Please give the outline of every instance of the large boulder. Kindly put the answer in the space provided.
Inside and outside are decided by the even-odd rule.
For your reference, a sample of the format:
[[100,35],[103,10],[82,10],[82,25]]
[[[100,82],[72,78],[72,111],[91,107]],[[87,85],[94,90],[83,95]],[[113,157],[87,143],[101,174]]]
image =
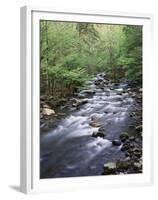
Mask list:
[[47,108],[43,108],[42,113],[42,114],[46,116],[50,116],[56,113],[55,112],[53,109]]

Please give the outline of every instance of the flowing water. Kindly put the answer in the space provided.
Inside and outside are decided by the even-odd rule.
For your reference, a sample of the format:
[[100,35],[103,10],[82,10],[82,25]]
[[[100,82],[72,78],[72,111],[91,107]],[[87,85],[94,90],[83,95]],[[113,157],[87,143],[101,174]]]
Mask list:
[[[130,119],[129,114],[132,109],[134,109],[134,99],[131,98],[128,92],[128,84],[119,84],[116,86],[110,83],[103,87],[97,86],[95,85],[95,81],[100,78],[99,74],[95,79],[89,82],[89,86],[91,90],[95,91],[95,94],[87,98],[88,102],[81,106],[79,110],[71,111],[69,115],[60,122],[57,127],[48,133],[41,136],[40,146],[41,150],[40,159],[41,164],[40,166],[41,178],[66,177],[101,175],[103,171],[103,167],[104,163],[115,161],[120,158],[124,158],[124,153],[120,150],[121,146],[116,146],[112,145],[112,140],[118,139],[120,134],[125,131],[129,131],[127,128],[130,123]],[[92,137],[93,132],[98,131],[99,127],[92,127],[90,123],[92,119],[96,119],[106,131],[106,138],[96,137]]]

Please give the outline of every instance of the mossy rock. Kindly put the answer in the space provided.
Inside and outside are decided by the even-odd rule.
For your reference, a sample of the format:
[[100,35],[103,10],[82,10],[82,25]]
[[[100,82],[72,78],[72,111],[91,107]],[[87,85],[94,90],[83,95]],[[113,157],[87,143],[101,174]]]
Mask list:
[[120,140],[123,142],[127,140],[128,138],[129,140],[129,134],[126,132],[122,133],[120,136]]
[[116,165],[117,169],[123,171],[121,170],[125,171],[123,170],[128,170],[130,163],[127,161],[117,161]]
[[117,173],[116,172],[116,168],[117,170],[116,165],[116,163],[112,162],[111,162],[104,164],[104,170],[103,175],[108,175]]

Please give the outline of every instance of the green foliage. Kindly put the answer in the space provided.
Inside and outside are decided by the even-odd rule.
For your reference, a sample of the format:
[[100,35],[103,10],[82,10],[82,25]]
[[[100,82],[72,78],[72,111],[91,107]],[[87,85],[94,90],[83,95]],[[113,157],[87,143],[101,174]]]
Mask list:
[[124,77],[129,80],[137,80],[141,81],[142,70],[142,26],[110,25],[97,24],[83,23],[70,23],[47,21],[40,21],[40,66],[41,88],[41,94],[51,94],[55,96],[62,96],[66,92],[71,94],[78,88],[85,86],[85,82],[98,72],[105,72],[112,81],[117,81]]
[[122,41],[121,48],[121,54],[118,60],[118,65],[122,65],[125,71],[125,75],[127,79],[132,80],[136,80],[140,82],[142,81],[142,27],[140,26],[125,26],[123,29],[125,36],[124,40]]

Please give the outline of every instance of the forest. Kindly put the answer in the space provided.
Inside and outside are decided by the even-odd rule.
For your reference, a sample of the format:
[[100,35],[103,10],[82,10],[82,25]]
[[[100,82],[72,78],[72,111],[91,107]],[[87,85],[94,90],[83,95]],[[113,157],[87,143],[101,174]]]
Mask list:
[[52,95],[57,98],[71,94],[79,88],[83,87],[86,81],[92,78],[96,74],[100,72],[105,72],[110,80],[114,82],[125,79],[129,81],[136,81],[141,84],[142,77],[142,26],[122,25],[105,25],[101,24],[79,23],[54,22],[50,21],[40,21],[40,48],[41,90],[41,94]]
[[59,22],[43,20],[40,23],[40,178],[52,178],[103,175],[116,175],[142,173],[143,168],[142,149],[142,95],[143,91],[142,86],[142,51],[143,47],[142,40],[142,26],[131,25],[101,24],[74,22]]

